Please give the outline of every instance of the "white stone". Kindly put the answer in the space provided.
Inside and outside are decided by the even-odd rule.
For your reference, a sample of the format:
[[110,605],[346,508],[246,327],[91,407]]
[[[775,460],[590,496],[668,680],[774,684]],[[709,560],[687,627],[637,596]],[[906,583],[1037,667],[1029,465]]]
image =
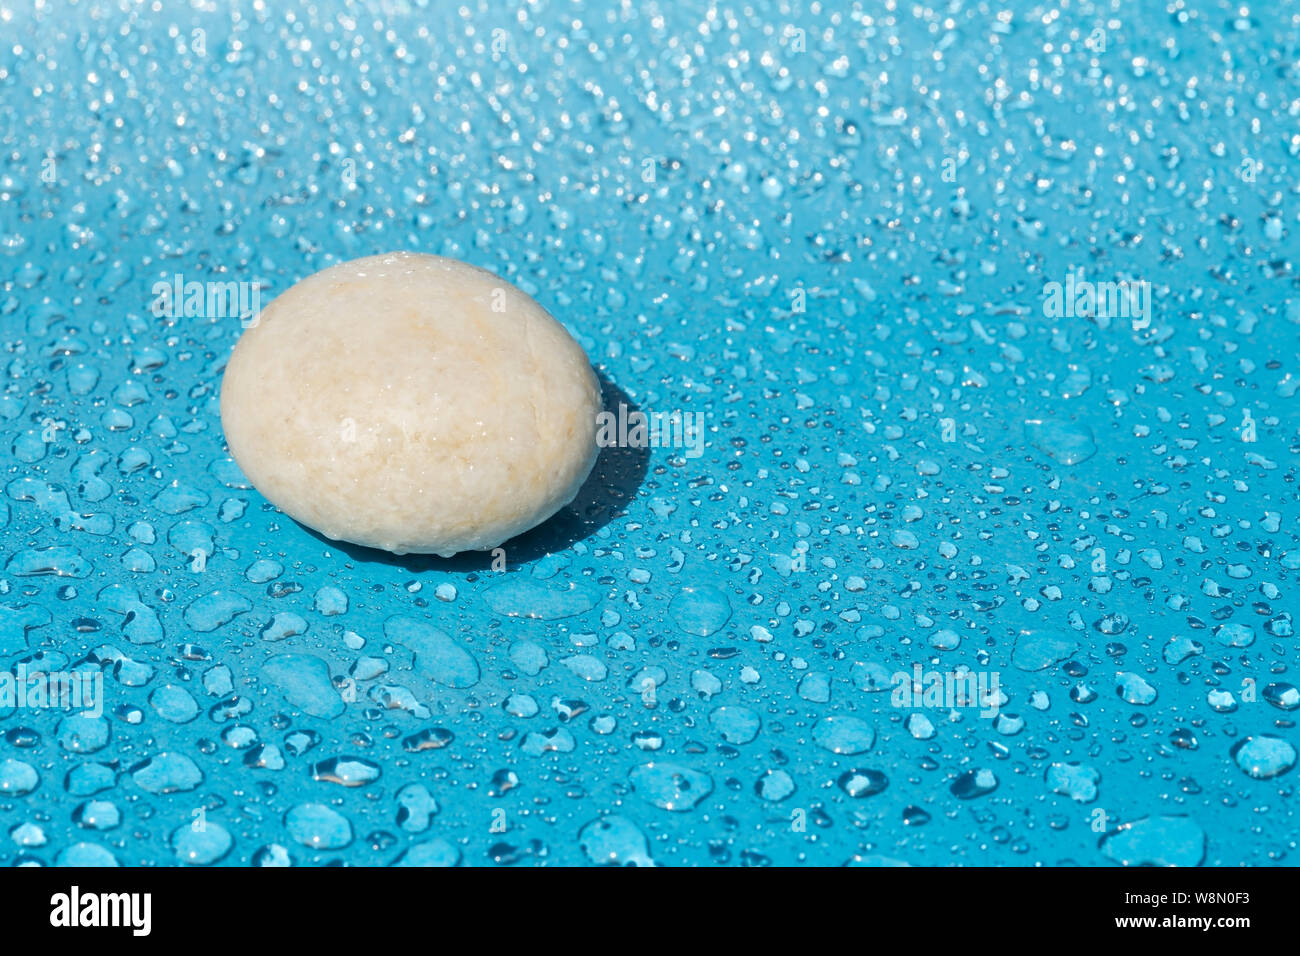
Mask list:
[[600,386],[581,347],[534,299],[495,275],[465,263],[430,255],[395,253],[345,262],[306,278],[275,299],[239,339],[227,367],[221,393],[221,416],[230,454],[258,490],[286,514],[330,538],[401,553],[451,554],[493,548],[544,521],[574,498],[597,458],[596,427],[601,405]]

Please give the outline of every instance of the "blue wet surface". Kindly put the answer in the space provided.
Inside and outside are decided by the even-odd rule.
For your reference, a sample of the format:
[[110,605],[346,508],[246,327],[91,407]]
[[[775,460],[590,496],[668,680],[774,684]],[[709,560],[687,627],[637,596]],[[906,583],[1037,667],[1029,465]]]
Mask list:
[[[937,7],[664,4],[386,5],[384,14],[275,3],[141,9],[89,3],[0,10],[0,327],[3,337],[0,649],[6,668],[104,674],[102,717],[29,706],[0,707],[0,861],[41,863],[404,864],[1254,864],[1295,862],[1296,489],[1300,306],[1295,270],[1300,101],[1296,8],[1201,2],[1122,6],[952,3]],[[508,547],[504,571],[485,557],[399,559],[327,542],[271,508],[226,457],[218,411],[219,382],[240,322],[219,315],[155,315],[153,284],[173,280],[262,282],[268,298],[330,263],[399,248],[457,256],[506,276],[566,322],[601,373],[610,403],[704,414],[708,443],[698,459],[669,448],[610,449],[573,509]],[[1140,322],[1090,309],[1049,315],[1044,289],[1074,269],[1096,282],[1148,282],[1150,311]],[[983,699],[925,698],[926,676],[968,672]],[[897,674],[920,675],[917,699],[899,700]]]

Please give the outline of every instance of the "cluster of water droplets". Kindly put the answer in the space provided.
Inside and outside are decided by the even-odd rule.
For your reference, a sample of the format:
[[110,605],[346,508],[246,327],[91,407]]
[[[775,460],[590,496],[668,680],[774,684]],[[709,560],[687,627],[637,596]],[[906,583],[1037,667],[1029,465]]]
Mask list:
[[[395,5],[383,18],[322,4],[221,4],[213,11],[99,2],[0,14],[0,328],[3,332],[0,655],[8,671],[103,675],[103,713],[0,707],[0,861],[40,863],[353,864],[1258,863],[1284,860],[1294,836],[1296,501],[1300,304],[1291,257],[1297,224],[1296,22],[1266,25],[1239,4],[1176,2],[1163,10],[1046,5],[1031,15],[971,3],[929,7],[655,4],[503,10],[489,3]],[[574,509],[491,560],[388,559],[328,543],[278,514],[250,486],[223,447],[217,396],[239,317],[156,309],[156,282],[242,283],[269,298],[328,263],[402,247],[469,259],[521,285],[568,324],[609,383],[639,408],[704,414],[705,447],[611,451]],[[1043,288],[1070,275],[1150,283],[1148,316],[1048,315]],[[919,673],[972,678],[978,698],[897,698]]]

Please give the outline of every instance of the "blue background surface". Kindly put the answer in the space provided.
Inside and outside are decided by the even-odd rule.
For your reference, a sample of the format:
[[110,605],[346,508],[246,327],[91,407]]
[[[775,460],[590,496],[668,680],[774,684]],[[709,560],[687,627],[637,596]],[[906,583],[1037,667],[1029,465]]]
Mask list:
[[[33,708],[0,709],[0,860],[56,863],[464,863],[1233,865],[1295,862],[1295,770],[1259,780],[1232,753],[1247,738],[1295,758],[1294,680],[1300,296],[1294,268],[1300,122],[1300,17],[1292,4],[850,4],[392,4],[374,10],[278,3],[143,7],[93,3],[0,6],[0,328],[3,345],[0,649],[5,664],[104,670],[107,703],[99,721]],[[492,270],[536,296],[584,345],[616,404],[704,413],[708,443],[699,459],[662,448],[609,450],[573,508],[508,548],[504,572],[482,556],[401,559],[327,542],[270,507],[228,462],[218,411],[220,378],[240,323],[220,316],[157,317],[150,309],[157,280],[264,281],[267,299],[329,263],[400,248],[455,256]],[[874,679],[914,667],[997,677],[1006,699],[995,721],[963,707],[900,708]],[[1150,327],[1104,316],[1047,317],[1042,289],[1070,271],[1151,284]],[[413,620],[440,629],[475,658],[473,687],[440,684],[438,654],[413,652]]]

